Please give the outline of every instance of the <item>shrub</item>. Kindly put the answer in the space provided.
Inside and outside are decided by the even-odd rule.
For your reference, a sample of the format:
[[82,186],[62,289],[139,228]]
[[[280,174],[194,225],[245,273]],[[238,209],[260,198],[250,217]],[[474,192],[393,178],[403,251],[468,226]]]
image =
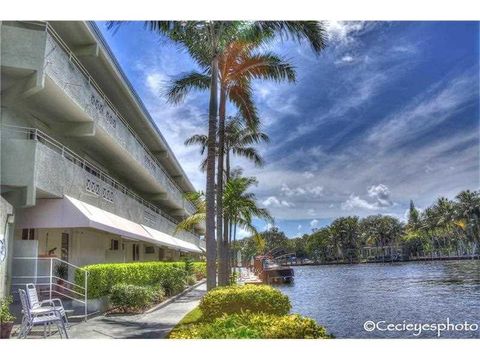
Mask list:
[[199,306],[206,318],[215,318],[220,317],[225,314],[239,313],[245,311],[250,311],[256,313],[262,312],[263,313],[277,315],[287,315],[291,308],[291,304],[287,296],[283,294],[278,290],[266,285],[247,285],[243,286],[231,286],[218,288],[208,292],[201,301]]
[[187,276],[187,284],[190,286],[194,285],[197,281],[197,279],[195,275],[191,275]]
[[[89,298],[96,298],[109,295],[113,286],[121,283],[142,286],[156,286],[161,285],[167,295],[173,295],[183,290],[186,283],[185,263],[181,262],[137,262],[133,263],[97,264],[84,266],[83,269],[88,271],[88,294]],[[84,287],[84,271],[77,270],[75,276],[75,281],[77,285]],[[194,269],[200,269],[205,267],[205,263],[193,263]]]
[[152,287],[142,286],[126,284],[117,284],[112,287],[111,291],[110,302],[114,307],[118,307],[125,312],[132,310],[139,310],[143,309],[149,305],[153,303],[156,297],[156,290]]
[[6,297],[0,298],[0,323],[4,323],[14,321],[15,317],[11,314],[9,307],[13,300],[12,296],[8,296]]
[[282,316],[260,313],[256,313],[244,312],[246,313],[225,315],[216,319],[209,323],[198,323],[181,326],[175,329],[170,333],[169,337],[175,339],[283,339],[308,339],[331,338],[324,328],[316,323],[313,319],[308,318],[297,315],[286,315]]
[[206,263],[204,262],[197,262],[193,263],[193,271],[196,277],[197,281],[201,280],[205,278],[206,278]]

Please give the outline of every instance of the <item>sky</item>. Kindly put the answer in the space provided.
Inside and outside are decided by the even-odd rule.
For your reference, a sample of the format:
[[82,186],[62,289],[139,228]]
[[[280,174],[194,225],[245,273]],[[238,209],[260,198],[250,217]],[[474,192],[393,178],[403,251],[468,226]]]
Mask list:
[[[463,189],[479,189],[479,22],[354,22],[328,21],[323,23],[327,31],[328,47],[319,55],[314,54],[307,44],[284,39],[275,39],[268,48],[293,64],[296,70],[296,83],[254,82],[255,99],[263,126],[271,141],[258,147],[267,164],[260,169],[243,159],[234,159],[234,166],[242,166],[245,175],[257,177],[259,184],[254,189],[259,205],[268,208],[275,218],[275,224],[289,236],[298,236],[327,225],[336,217],[354,215],[362,217],[377,214],[391,215],[404,220],[411,199],[419,209],[424,209],[441,196],[452,198]],[[186,52],[177,46],[145,30],[142,23],[128,23],[112,34],[100,21],[99,26],[114,54],[194,185],[199,189],[205,189],[205,176],[199,169],[201,158],[198,148],[183,145],[186,137],[207,132],[208,96],[206,92],[193,92],[179,105],[168,104],[163,94],[169,82],[190,71],[199,69]],[[256,220],[257,226],[261,231],[273,225]],[[237,111],[230,105],[228,111],[231,116]]]

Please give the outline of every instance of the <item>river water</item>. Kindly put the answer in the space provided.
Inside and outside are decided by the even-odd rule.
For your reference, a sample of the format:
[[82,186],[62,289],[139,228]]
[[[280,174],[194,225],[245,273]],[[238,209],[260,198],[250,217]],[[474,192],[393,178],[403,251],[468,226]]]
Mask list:
[[[438,338],[438,330],[429,330],[436,327],[447,329],[440,332],[440,338],[480,338],[480,260],[475,260],[454,261],[413,262],[380,264],[331,265],[295,267],[295,283],[276,286],[289,297],[292,303],[292,311],[313,318],[338,338]],[[371,332],[364,329],[365,321],[374,321],[365,325]]]

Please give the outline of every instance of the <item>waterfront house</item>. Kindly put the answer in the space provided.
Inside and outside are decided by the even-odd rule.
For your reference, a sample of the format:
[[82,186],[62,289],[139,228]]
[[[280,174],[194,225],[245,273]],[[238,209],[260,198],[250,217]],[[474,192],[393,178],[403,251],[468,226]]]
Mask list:
[[[1,219],[2,241],[6,256],[0,265],[1,295],[5,292],[5,282],[31,266],[14,260],[56,257],[75,266],[96,263],[165,260],[177,260],[186,254],[198,259],[202,257],[205,246],[202,236],[204,228],[201,224],[191,232],[175,232],[176,223],[195,211],[194,205],[184,198],[184,193],[195,190],[165,139],[126,77],[95,24],[88,22],[6,22],[1,23]],[[65,275],[71,280],[73,273]]]

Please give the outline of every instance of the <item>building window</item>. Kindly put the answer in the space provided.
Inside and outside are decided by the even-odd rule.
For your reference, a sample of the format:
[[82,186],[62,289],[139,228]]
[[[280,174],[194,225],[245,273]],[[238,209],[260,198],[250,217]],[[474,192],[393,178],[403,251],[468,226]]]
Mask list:
[[35,238],[35,229],[33,228],[24,228],[26,229],[22,229],[22,240],[34,240]]
[[117,251],[119,248],[119,241],[115,239],[111,239],[110,248],[110,250],[115,251]]
[[155,248],[152,246],[146,246],[145,249],[145,254],[154,254],[155,252]]

